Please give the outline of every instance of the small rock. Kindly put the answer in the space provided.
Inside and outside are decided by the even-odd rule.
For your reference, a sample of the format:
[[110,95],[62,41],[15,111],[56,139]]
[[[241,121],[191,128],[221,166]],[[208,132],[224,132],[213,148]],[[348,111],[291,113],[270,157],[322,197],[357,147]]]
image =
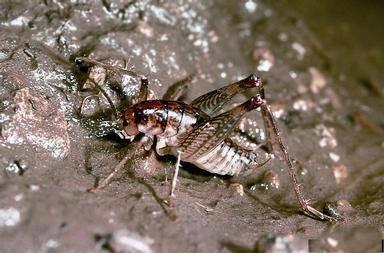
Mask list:
[[60,244],[57,240],[51,239],[50,239],[43,243],[43,244],[41,248],[41,251],[44,252],[50,252],[51,249],[59,248]]
[[340,160],[340,156],[337,154],[333,152],[331,152],[330,151],[329,156],[332,160],[332,161],[337,162]]
[[326,231],[318,238],[313,238],[308,241],[308,251],[304,252],[322,252],[343,253],[347,253],[374,252],[380,252],[381,240],[381,234],[377,226],[369,225],[359,225],[343,224],[339,224],[339,225],[330,230]]
[[3,123],[3,128],[2,135],[4,141],[10,144],[23,145],[27,143],[31,145],[38,150],[44,150],[50,153],[52,157],[62,159],[66,157],[70,149],[70,142],[67,129],[67,125],[64,114],[59,108],[50,103],[44,98],[42,96],[33,94],[29,88],[22,88],[16,92],[13,101],[13,110],[8,110],[14,113],[9,120]]
[[297,58],[300,60],[304,60],[303,59],[306,53],[306,49],[303,45],[298,42],[293,42],[291,46],[292,46],[292,49],[296,51],[298,54]]
[[113,232],[112,234],[108,234],[103,236],[97,236],[97,239],[103,248],[107,248],[112,250],[113,252],[126,253],[151,253],[155,252],[151,248],[151,244],[153,244],[153,240],[147,237],[143,237],[135,233],[129,231],[124,229]]
[[151,27],[148,23],[143,21],[139,21],[137,25],[137,30],[144,35],[150,38],[154,36],[154,31],[153,27]]
[[94,115],[101,110],[100,103],[100,99],[98,95],[91,95],[86,97],[85,97],[82,102],[81,109],[80,107],[80,112],[83,117],[90,117]]
[[323,209],[323,213],[329,216],[337,219],[341,219],[342,217],[338,209],[337,203],[326,203]]
[[0,228],[3,227],[9,227],[17,225],[20,222],[21,218],[21,214],[19,210],[13,207],[9,207],[11,208],[1,209],[0,210]]
[[260,237],[260,238],[256,243],[254,247],[254,253],[282,253],[303,252],[307,252],[308,249],[307,240],[290,235],[274,235],[268,234]]
[[253,51],[253,59],[258,62],[258,67],[256,68],[260,71],[264,71],[266,72],[268,71],[272,68],[275,63],[275,58],[273,54],[269,49],[261,47],[257,48]]
[[339,200],[336,202],[330,202],[326,203],[323,209],[324,214],[325,214],[334,218],[339,219],[343,219],[343,218],[354,210],[350,203],[346,200]]
[[5,169],[9,172],[18,174],[22,176],[26,171],[28,168],[28,163],[26,161],[22,160],[15,160],[15,161],[9,164]]
[[230,187],[233,191],[241,196],[245,195],[244,194],[244,189],[242,184],[236,183],[234,183],[230,185]]
[[322,124],[320,124],[316,126],[315,131],[317,135],[321,137],[320,141],[319,142],[319,146],[323,148],[325,147],[329,147],[333,148],[337,147],[338,142],[337,141],[335,137],[336,133],[334,128],[329,128]]
[[270,170],[268,170],[264,172],[260,179],[258,183],[252,187],[251,186],[251,190],[254,190],[256,186],[264,190],[268,190],[272,188],[277,189],[280,187],[280,183],[279,176],[274,172]]
[[320,90],[325,87],[326,83],[326,80],[324,76],[318,69],[314,67],[310,67],[309,70],[309,71],[311,75],[311,79],[310,88],[311,92],[315,94],[319,93]]
[[342,183],[348,176],[348,170],[346,166],[341,164],[342,165],[339,165],[332,167],[335,179],[337,183],[338,184]]

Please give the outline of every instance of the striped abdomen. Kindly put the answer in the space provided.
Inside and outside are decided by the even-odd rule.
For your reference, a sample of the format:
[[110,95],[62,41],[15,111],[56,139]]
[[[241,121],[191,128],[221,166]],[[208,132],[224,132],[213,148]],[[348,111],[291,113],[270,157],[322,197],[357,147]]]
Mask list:
[[256,161],[256,154],[239,146],[230,139],[226,138],[220,145],[215,148],[192,161],[187,161],[209,172],[222,175],[235,175],[246,169],[252,165],[259,165]]

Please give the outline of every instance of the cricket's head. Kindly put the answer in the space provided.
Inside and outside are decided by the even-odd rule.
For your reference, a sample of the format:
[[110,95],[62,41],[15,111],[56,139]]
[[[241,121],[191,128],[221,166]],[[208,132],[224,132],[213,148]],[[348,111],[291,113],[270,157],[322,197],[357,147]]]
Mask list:
[[122,131],[122,135],[124,136],[124,139],[128,139],[132,141],[139,132],[137,123],[136,118],[137,118],[135,114],[136,114],[135,108],[131,107],[128,107],[123,111],[120,119],[119,120],[119,126]]

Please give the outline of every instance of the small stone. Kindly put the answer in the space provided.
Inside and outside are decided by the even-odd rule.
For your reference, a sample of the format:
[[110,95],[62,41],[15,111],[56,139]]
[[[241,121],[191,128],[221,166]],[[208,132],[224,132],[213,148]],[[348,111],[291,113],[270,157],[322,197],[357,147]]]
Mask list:
[[330,202],[326,203],[323,209],[324,214],[325,214],[334,218],[338,219],[342,219],[347,215],[349,214],[354,210],[350,203],[346,200],[339,200],[336,202]]
[[154,242],[153,240],[147,237],[143,237],[133,232],[131,232],[125,229],[122,229],[106,235],[96,236],[97,240],[101,247],[106,247],[110,249],[114,252],[127,253],[153,253],[151,246]]
[[348,170],[346,166],[341,164],[342,165],[339,165],[332,167],[335,179],[338,184],[339,184],[345,181],[345,180],[348,176]]
[[264,172],[258,180],[256,184],[252,185],[250,188],[251,191],[262,190],[266,191],[272,189],[272,188],[277,189],[280,187],[280,180],[278,174],[270,170],[268,170]]
[[29,88],[22,88],[16,92],[13,101],[13,108],[10,120],[4,123],[2,131],[3,140],[9,144],[20,145],[29,144],[38,150],[43,150],[49,153],[52,157],[62,159],[66,157],[70,149],[70,142],[64,113],[42,96],[34,94]]
[[336,147],[338,143],[335,137],[336,133],[334,128],[329,128],[322,124],[320,124],[316,126],[315,131],[317,135],[321,137],[320,141],[319,142],[319,146],[324,148],[325,147],[329,147],[334,148]]
[[264,172],[264,173],[261,180],[261,186],[266,190],[273,188],[278,189],[280,186],[280,182],[278,174],[270,170],[268,170]]
[[256,243],[254,247],[254,253],[281,253],[302,252],[307,252],[308,248],[308,241],[303,238],[296,237],[292,235],[277,235],[265,234],[267,235],[262,235]]
[[244,194],[244,189],[242,184],[236,183],[234,183],[230,185],[230,187],[234,192],[239,194],[241,196],[245,195]]
[[40,190],[40,186],[32,184],[33,185],[29,185],[29,189],[33,192],[39,191]]
[[331,247],[336,248],[339,243],[336,239],[329,237],[328,236],[327,241]]
[[337,203],[326,203],[323,209],[323,213],[329,216],[337,219],[341,219],[342,215],[340,213],[338,209]]
[[151,27],[148,23],[143,21],[139,21],[137,25],[137,30],[144,35],[148,37],[153,37],[154,35],[154,31],[153,27]]
[[306,54],[306,50],[304,46],[298,42],[294,42],[293,44],[292,42],[292,49],[296,51],[298,53],[298,57],[296,57],[300,60],[302,60],[303,59],[305,54]]
[[95,95],[92,95],[85,97],[82,102],[82,104],[80,110],[81,115],[85,117],[89,117],[94,115],[101,110],[99,96]]
[[50,249],[54,249],[59,247],[60,245],[61,244],[57,241],[52,239],[47,240],[49,241],[44,242],[44,244],[42,246],[42,252],[46,252],[50,250]]
[[316,94],[319,93],[320,90],[325,87],[326,83],[326,80],[324,76],[318,69],[314,67],[310,67],[309,70],[309,71],[311,75],[310,89],[312,93]]
[[331,152],[330,151],[329,155],[331,159],[335,162],[338,162],[340,160],[340,156],[338,154]]
[[11,208],[1,209],[0,210],[0,227],[9,227],[17,225],[20,221],[21,219],[21,215],[19,210],[13,207],[9,207]]
[[266,72],[268,71],[273,67],[275,63],[275,59],[273,54],[269,49],[261,47],[257,48],[253,51],[253,59],[258,62],[258,67],[256,68],[260,71],[264,71]]
[[26,161],[22,160],[15,160],[15,161],[9,164],[5,169],[9,172],[18,174],[22,176],[26,171],[28,168],[28,163]]

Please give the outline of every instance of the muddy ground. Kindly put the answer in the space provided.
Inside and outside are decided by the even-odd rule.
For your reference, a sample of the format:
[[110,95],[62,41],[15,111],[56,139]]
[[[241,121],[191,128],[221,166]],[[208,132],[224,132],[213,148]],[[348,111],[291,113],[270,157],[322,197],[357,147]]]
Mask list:
[[[73,1],[1,0],[0,5],[0,164],[0,252],[267,252],[308,252],[308,244],[314,252],[321,248],[336,252],[379,252],[384,231],[384,158],[383,69],[384,65],[383,4],[379,1],[340,1],[335,7],[332,0],[315,4],[308,1],[187,1]],[[320,211],[326,206],[345,219],[335,223],[324,222],[309,218],[300,212],[284,164],[275,159],[256,171],[232,178],[212,175],[184,163],[179,180],[173,210],[163,205],[162,198],[166,197],[175,162],[173,157],[157,157],[149,152],[130,160],[123,170],[108,187],[96,193],[87,193],[87,189],[106,176],[124,155],[136,145],[118,139],[111,131],[112,110],[106,99],[86,78],[90,67],[75,63],[78,56],[85,56],[118,66],[131,68],[149,77],[150,97],[159,99],[171,84],[193,73],[194,78],[184,99],[189,102],[200,95],[256,72],[265,81],[266,95],[277,118],[283,139],[296,163],[296,169],[306,195]],[[107,73],[102,85],[119,110],[129,104],[139,88],[139,79],[125,74]],[[243,122],[247,135],[262,140],[263,131],[258,113],[250,113]],[[233,104],[243,101],[257,91],[248,91],[235,99]]]

